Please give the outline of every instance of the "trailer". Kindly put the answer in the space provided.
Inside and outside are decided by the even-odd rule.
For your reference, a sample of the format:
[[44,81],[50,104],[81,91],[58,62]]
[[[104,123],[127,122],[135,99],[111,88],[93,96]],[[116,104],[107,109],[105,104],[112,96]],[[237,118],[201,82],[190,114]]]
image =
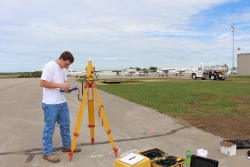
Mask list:
[[203,66],[196,68],[198,69],[193,69],[192,72],[191,76],[193,79],[202,78],[202,80],[206,80],[204,79],[209,78],[212,80],[216,80],[218,79],[220,80],[224,80],[229,77],[228,68],[227,66],[221,66],[215,65],[217,66]]

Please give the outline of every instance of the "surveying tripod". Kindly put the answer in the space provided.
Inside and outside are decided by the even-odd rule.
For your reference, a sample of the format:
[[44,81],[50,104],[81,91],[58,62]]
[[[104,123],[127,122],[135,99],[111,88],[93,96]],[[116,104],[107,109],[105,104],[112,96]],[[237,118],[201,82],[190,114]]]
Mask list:
[[[89,61],[87,66],[86,67],[86,82],[84,88],[84,94],[82,91],[82,97],[79,109],[78,114],[76,125],[73,137],[71,149],[71,152],[68,153],[70,160],[71,161],[73,157],[74,151],[76,144],[77,139],[79,136],[80,127],[84,111],[84,107],[87,100],[88,100],[88,113],[89,123],[88,127],[90,128],[91,142],[93,145],[94,143],[94,130],[95,126],[94,109],[94,96],[96,99],[96,101],[98,105],[99,111],[99,118],[101,115],[103,123],[103,124],[110,141],[114,153],[117,157],[118,149],[115,147],[111,132],[104,112],[104,108],[100,100],[100,98],[97,91],[95,83],[93,82],[94,78],[94,66],[93,66],[91,61]],[[92,98],[90,96],[89,88],[90,90],[91,88]]]

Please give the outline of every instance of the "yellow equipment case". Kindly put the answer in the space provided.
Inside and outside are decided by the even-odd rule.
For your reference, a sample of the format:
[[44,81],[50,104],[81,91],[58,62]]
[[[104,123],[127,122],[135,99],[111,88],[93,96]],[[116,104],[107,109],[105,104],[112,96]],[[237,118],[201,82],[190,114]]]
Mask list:
[[185,161],[185,159],[181,158],[180,157],[168,154],[168,153],[157,148],[156,148],[145,151],[139,153],[149,158],[151,162],[151,167],[184,167]]
[[132,166],[124,162],[123,163],[120,159],[122,158],[117,158],[115,161],[115,167],[151,167],[150,159],[149,158],[137,153],[134,154],[137,154],[138,156],[142,156],[144,159],[133,165]]

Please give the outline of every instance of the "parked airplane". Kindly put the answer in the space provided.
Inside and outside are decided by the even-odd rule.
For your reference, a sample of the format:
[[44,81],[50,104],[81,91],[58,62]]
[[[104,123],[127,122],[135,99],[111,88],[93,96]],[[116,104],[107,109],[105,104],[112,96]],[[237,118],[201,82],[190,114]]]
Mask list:
[[164,74],[167,78],[169,70],[160,69],[162,70],[157,70],[156,73],[157,76],[158,74],[160,78],[161,75],[163,78]]
[[175,74],[175,76],[179,76],[177,75],[181,76],[184,76],[185,72],[185,69],[178,68],[180,69],[174,69],[169,71],[170,74]]
[[126,76],[138,75],[141,76],[148,76],[149,74],[149,72],[147,71],[126,71],[124,72]]
[[132,76],[134,73],[134,71],[125,71],[125,75],[128,76]]
[[86,73],[86,71],[73,71],[69,68],[67,69],[66,70],[66,74],[67,76],[71,76],[80,77],[85,75]]
[[[78,78],[85,78],[86,72],[86,70],[82,71],[72,71],[71,69],[67,69],[66,71],[66,75],[69,76],[74,76]],[[98,72],[100,71],[95,71],[94,74],[97,79],[99,74]]]
[[169,75],[167,74],[175,74],[175,76],[184,76],[186,70],[190,69],[192,68],[162,68],[156,71],[158,72],[156,74],[163,77],[164,75],[167,76]]

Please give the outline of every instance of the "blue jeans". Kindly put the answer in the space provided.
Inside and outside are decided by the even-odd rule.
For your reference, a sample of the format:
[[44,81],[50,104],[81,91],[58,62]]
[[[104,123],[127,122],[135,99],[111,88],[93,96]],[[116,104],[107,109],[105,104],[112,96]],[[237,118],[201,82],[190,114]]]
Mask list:
[[62,147],[65,148],[71,147],[70,127],[70,119],[68,105],[66,101],[65,103],[57,104],[48,104],[42,103],[42,108],[44,111],[44,122],[45,122],[43,134],[43,143],[44,151],[43,149],[44,155],[48,155],[53,153],[53,137],[56,121],[60,126],[60,132],[62,140]]

